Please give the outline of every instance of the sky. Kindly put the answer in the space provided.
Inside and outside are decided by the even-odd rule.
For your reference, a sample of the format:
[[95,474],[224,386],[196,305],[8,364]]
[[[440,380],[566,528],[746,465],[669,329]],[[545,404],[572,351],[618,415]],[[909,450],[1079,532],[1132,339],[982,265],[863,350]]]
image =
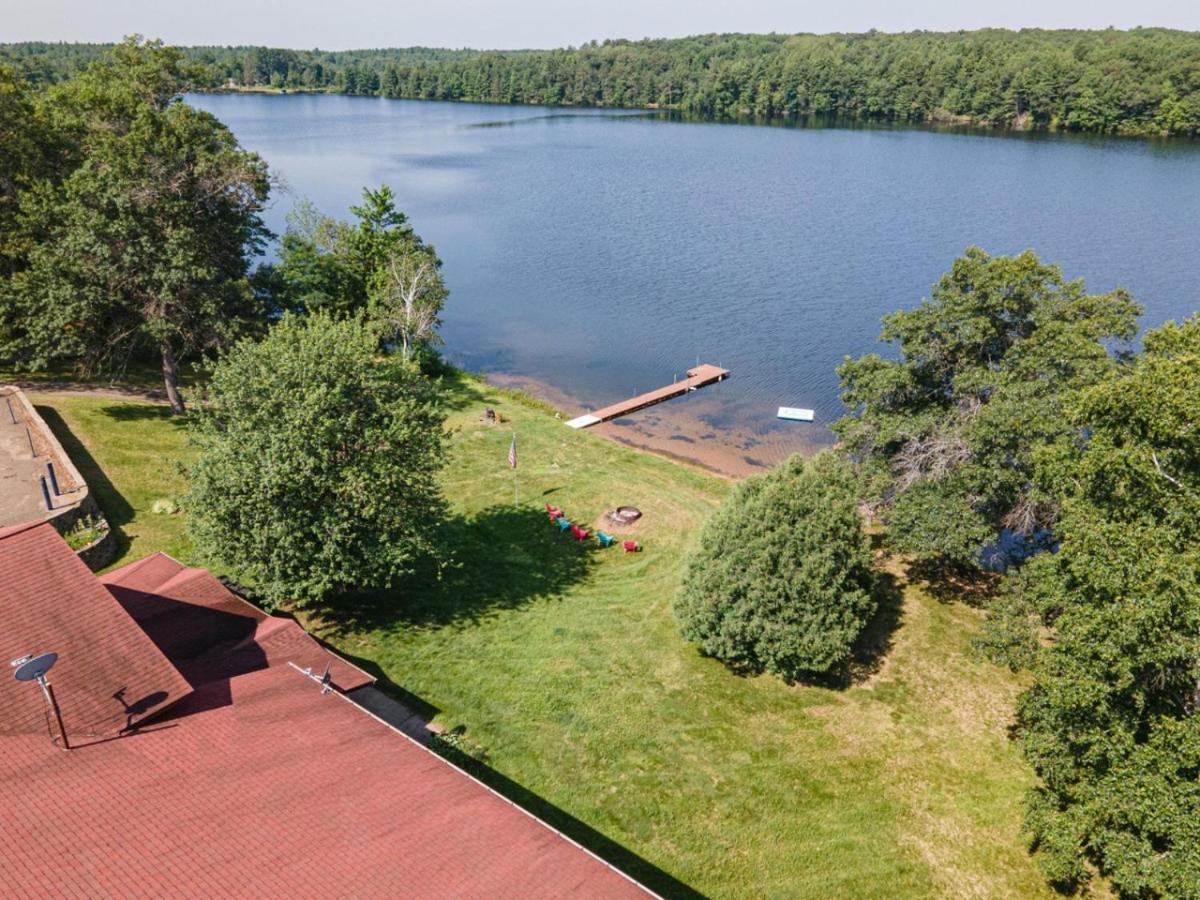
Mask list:
[[353,0],[349,3],[326,0],[25,0],[0,0],[0,42],[27,40],[114,41],[132,32],[178,44],[254,44],[303,49],[317,47],[328,49],[409,46],[466,47],[501,49],[575,46],[590,39],[664,37],[713,32],[792,32],[950,30],[995,27],[1089,28],[1155,26],[1200,30],[1200,0],[895,0],[503,0]]

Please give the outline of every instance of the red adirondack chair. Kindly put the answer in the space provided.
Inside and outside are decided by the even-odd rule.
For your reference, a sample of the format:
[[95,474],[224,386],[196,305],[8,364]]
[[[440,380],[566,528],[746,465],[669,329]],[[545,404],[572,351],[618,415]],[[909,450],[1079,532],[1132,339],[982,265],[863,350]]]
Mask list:
[[554,521],[563,516],[563,512],[559,507],[546,503],[545,505],[549,520]]
[[571,525],[571,534],[580,542],[586,541],[589,536],[589,530],[583,529],[576,525]]
[[631,540],[626,540],[621,543],[626,553],[633,552],[640,552],[642,548],[638,542]]

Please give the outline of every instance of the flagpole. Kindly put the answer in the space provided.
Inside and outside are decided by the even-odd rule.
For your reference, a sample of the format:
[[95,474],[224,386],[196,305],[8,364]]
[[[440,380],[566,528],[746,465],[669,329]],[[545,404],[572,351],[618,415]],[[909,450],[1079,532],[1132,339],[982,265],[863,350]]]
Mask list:
[[512,442],[510,448],[509,462],[514,474],[514,508],[519,508],[519,481],[516,448],[515,429],[512,434]]

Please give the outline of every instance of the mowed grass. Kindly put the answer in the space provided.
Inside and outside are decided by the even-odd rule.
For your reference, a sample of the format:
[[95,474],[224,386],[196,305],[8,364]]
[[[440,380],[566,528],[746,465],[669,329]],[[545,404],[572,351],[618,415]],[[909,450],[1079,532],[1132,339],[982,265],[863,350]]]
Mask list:
[[77,466],[117,536],[118,554],[113,566],[162,550],[181,560],[193,556],[182,515],[152,514],[153,501],[163,498],[176,500],[185,487],[180,468],[186,453],[183,421],[173,416],[165,404],[115,397],[102,397],[79,393],[42,393],[29,388],[28,396]]
[[[771,677],[742,678],[681,640],[670,608],[685,562],[706,517],[729,491],[726,481],[571,430],[540,407],[466,379],[454,388],[450,464],[443,480],[452,513],[441,540],[453,563],[438,575],[427,571],[385,595],[348,598],[339,610],[313,611],[308,623],[340,650],[378,672],[383,686],[488,749],[488,781],[665,895],[695,892],[721,897],[1038,896],[1048,892],[1020,834],[1021,799],[1032,778],[1006,732],[1020,684],[1012,675],[980,659],[970,646],[982,614],[964,605],[941,603],[897,575],[895,597],[876,626],[888,648],[871,673],[847,689],[787,685]],[[181,434],[167,417],[126,401],[54,396],[37,402],[53,407],[113,485],[100,499],[124,498],[130,559],[158,549],[189,557],[178,517],[151,516],[147,505],[182,488],[172,464],[182,450]],[[589,526],[615,504],[634,504],[646,513],[634,536],[646,546],[640,555],[580,546],[555,531],[541,511],[548,500]],[[506,457],[513,432],[518,440],[520,505]],[[487,406],[501,411],[503,426],[484,422]],[[421,815],[398,801],[396,815]]]

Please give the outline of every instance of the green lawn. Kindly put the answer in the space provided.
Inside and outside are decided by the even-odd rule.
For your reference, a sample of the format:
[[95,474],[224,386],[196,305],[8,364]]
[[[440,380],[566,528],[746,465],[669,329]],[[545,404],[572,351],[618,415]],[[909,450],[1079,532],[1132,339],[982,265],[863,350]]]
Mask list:
[[[969,646],[982,614],[961,604],[942,603],[899,578],[873,633],[888,649],[881,658],[864,657],[861,680],[843,690],[736,676],[680,640],[670,608],[685,556],[706,516],[729,489],[710,475],[570,430],[542,409],[471,381],[458,385],[451,421],[453,457],[444,484],[454,513],[442,541],[456,562],[437,578],[427,573],[387,596],[353,598],[342,611],[313,614],[309,623],[346,654],[365,662],[381,675],[383,685],[488,749],[488,781],[665,894],[683,894],[682,884],[714,896],[829,897],[906,896],[1035,896],[1047,893],[1019,833],[1022,794],[1032,778],[1006,733],[1019,683],[1008,673],[979,659]],[[129,539],[128,560],[158,549],[189,558],[179,518],[150,515],[152,501],[182,489],[172,463],[182,450],[182,435],[160,408],[125,400],[35,397],[67,436],[100,500]],[[589,524],[613,504],[632,503],[644,511],[641,555],[580,547],[556,534],[539,510],[549,500]],[[504,462],[513,429],[519,441],[521,506],[513,507],[513,475]],[[498,408],[509,422],[499,427],[482,421],[485,406]]]
[[164,404],[122,398],[96,397],[80,393],[42,393],[29,388],[28,396],[77,466],[117,535],[119,554],[114,566],[161,550],[183,560],[193,556],[181,515],[152,514],[151,507],[157,498],[176,499],[185,487],[179,468],[186,452],[183,425]]

